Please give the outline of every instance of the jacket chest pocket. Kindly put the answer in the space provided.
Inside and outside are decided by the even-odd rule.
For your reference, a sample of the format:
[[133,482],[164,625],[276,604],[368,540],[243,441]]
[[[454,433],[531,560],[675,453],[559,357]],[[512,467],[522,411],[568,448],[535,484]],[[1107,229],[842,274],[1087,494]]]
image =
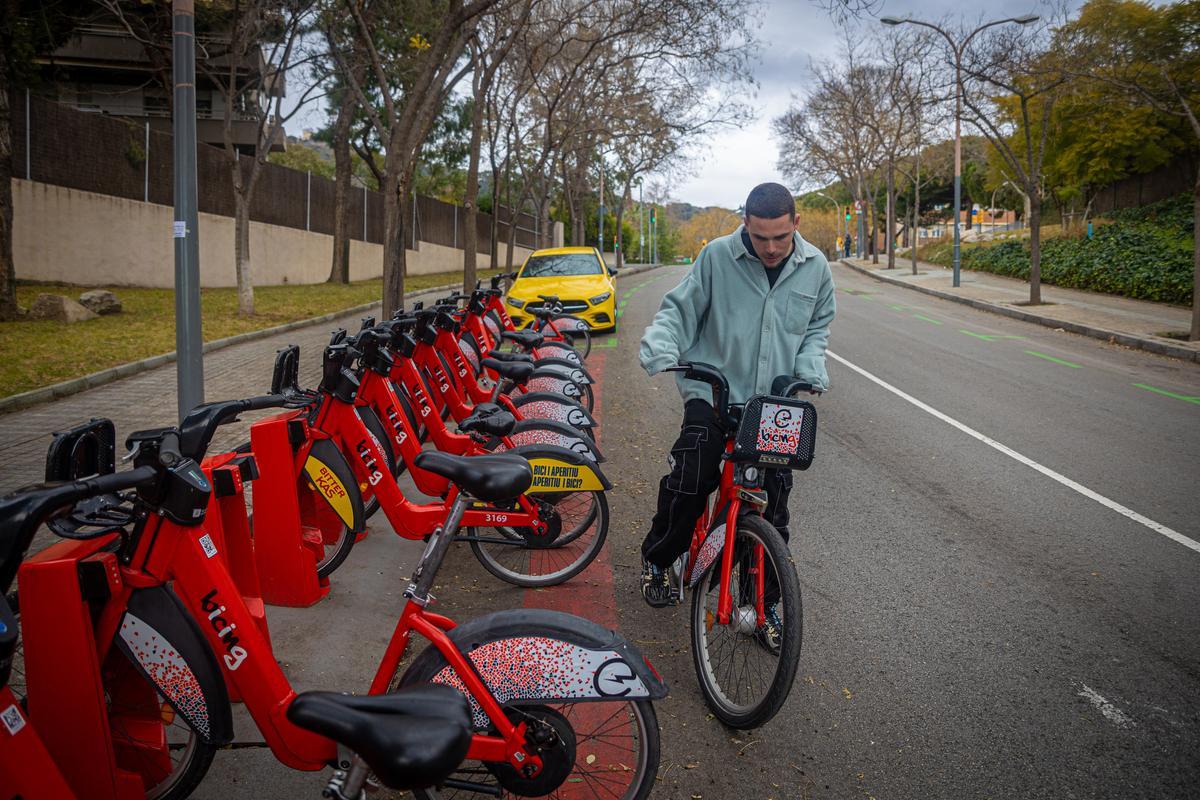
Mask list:
[[793,334],[804,334],[807,329],[815,307],[816,297],[797,291],[791,291],[788,295],[784,309],[783,326],[786,331]]

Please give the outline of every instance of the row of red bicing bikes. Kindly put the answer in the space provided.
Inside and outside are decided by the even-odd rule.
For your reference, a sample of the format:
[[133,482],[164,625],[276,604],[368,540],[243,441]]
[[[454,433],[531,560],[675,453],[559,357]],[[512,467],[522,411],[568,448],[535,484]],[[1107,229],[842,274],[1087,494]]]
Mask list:
[[[610,482],[602,470],[585,324],[562,313],[556,298],[545,298],[530,330],[513,330],[497,279],[490,286],[334,334],[322,354],[316,388],[302,388],[298,348],[278,352],[268,395],[199,405],[179,425],[129,433],[120,471],[113,423],[98,418],[52,436],[44,480],[0,499],[0,798],[182,798],[196,790],[218,751],[233,741],[232,702],[241,701],[272,755],[291,769],[329,772],[322,796],[354,800],[379,787],[412,790],[417,797],[648,797],[659,767],[659,728],[653,706],[668,690],[653,666],[623,636],[577,616],[546,610],[503,610],[460,624],[431,610],[431,590],[453,543],[465,543],[488,573],[517,586],[542,587],[569,581],[597,558],[608,532]],[[692,636],[701,688],[718,718],[734,727],[755,727],[776,715],[793,682],[800,644],[800,588],[784,543],[762,519],[761,465],[803,469],[811,459],[816,413],[781,384],[777,395],[730,407],[720,373],[699,364],[678,367],[711,384],[730,431],[722,485],[677,572],[678,599],[692,590]],[[426,543],[404,592],[404,604],[370,686],[296,693],[273,654],[263,602],[305,606],[318,600],[378,512],[400,536]],[[808,419],[789,450],[763,444],[764,404],[790,406]],[[750,649],[769,591],[787,626],[778,652]],[[248,411],[272,411],[250,424],[250,440],[224,453],[209,453],[217,429]],[[28,552],[43,525],[60,540],[35,554]],[[413,633],[429,644],[400,668]]]

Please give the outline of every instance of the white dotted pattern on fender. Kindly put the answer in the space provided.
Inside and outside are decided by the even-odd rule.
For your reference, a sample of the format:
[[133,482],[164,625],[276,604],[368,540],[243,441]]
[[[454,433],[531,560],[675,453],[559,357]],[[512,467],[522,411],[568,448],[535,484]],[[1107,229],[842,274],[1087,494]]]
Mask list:
[[149,624],[127,611],[122,620],[119,634],[133,655],[160,691],[203,739],[208,740],[210,734],[209,717],[205,697],[197,678],[181,654]]
[[[471,652],[469,658],[498,702],[503,705],[511,701],[532,700],[552,701],[595,698],[645,698],[650,696],[646,686],[620,654],[610,650],[591,650],[556,639],[545,637],[524,637],[485,643]],[[476,728],[485,728],[489,720],[451,666],[446,666],[430,681],[451,686],[463,692],[471,702]]]

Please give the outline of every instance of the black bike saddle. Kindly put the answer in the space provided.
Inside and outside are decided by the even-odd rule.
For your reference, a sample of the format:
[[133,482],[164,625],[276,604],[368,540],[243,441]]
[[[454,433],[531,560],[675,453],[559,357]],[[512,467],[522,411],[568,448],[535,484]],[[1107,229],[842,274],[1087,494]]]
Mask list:
[[426,450],[418,455],[413,462],[415,466],[447,478],[472,497],[489,502],[499,502],[513,499],[525,492],[532,483],[532,471],[528,461],[519,456],[507,454],[469,456],[456,456],[436,451]]
[[537,367],[532,362],[516,361],[501,361],[490,357],[484,359],[480,362],[482,366],[493,370],[502,376],[519,384],[526,383]]
[[514,416],[497,405],[492,403],[480,403],[475,406],[473,412],[459,424],[459,430],[466,433],[478,432],[493,436],[508,436],[517,424]]
[[393,789],[423,788],[442,782],[459,766],[466,755],[471,741],[471,714],[466,698],[452,687],[434,684],[402,689],[394,693],[370,696],[355,696],[329,692],[306,692],[297,696],[287,709],[287,718],[295,724],[345,745],[363,758],[382,783]]
[[531,348],[535,348],[541,345],[544,339],[543,335],[535,331],[525,329],[517,331],[502,331],[500,335],[502,339],[513,341],[522,347]]

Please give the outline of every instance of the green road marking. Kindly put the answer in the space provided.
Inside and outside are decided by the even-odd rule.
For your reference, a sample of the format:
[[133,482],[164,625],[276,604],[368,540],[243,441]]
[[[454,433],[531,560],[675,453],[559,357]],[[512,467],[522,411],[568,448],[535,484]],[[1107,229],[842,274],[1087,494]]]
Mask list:
[[1140,388],[1165,396],[1195,404],[1200,405],[1200,396],[1188,396],[1175,393],[1148,385],[1135,382],[1134,386]]
[[608,335],[606,338],[599,342],[594,339],[592,345],[592,350],[597,349],[612,348],[617,346],[618,340],[615,335]]
[[1072,368],[1082,368],[1082,365],[1080,365],[1067,361],[1045,354],[1036,351],[1026,350],[1025,353],[1048,361]]
[[928,322],[933,324],[942,325],[943,322],[924,316],[920,314],[913,314],[914,317]]
[[982,334],[977,333],[963,329],[958,332],[986,341],[991,342],[999,340],[1021,340],[1027,337],[1015,335],[1004,335]]
[[889,304],[889,307],[893,309],[893,310],[902,311],[906,309],[906,307],[902,305],[894,304]]

